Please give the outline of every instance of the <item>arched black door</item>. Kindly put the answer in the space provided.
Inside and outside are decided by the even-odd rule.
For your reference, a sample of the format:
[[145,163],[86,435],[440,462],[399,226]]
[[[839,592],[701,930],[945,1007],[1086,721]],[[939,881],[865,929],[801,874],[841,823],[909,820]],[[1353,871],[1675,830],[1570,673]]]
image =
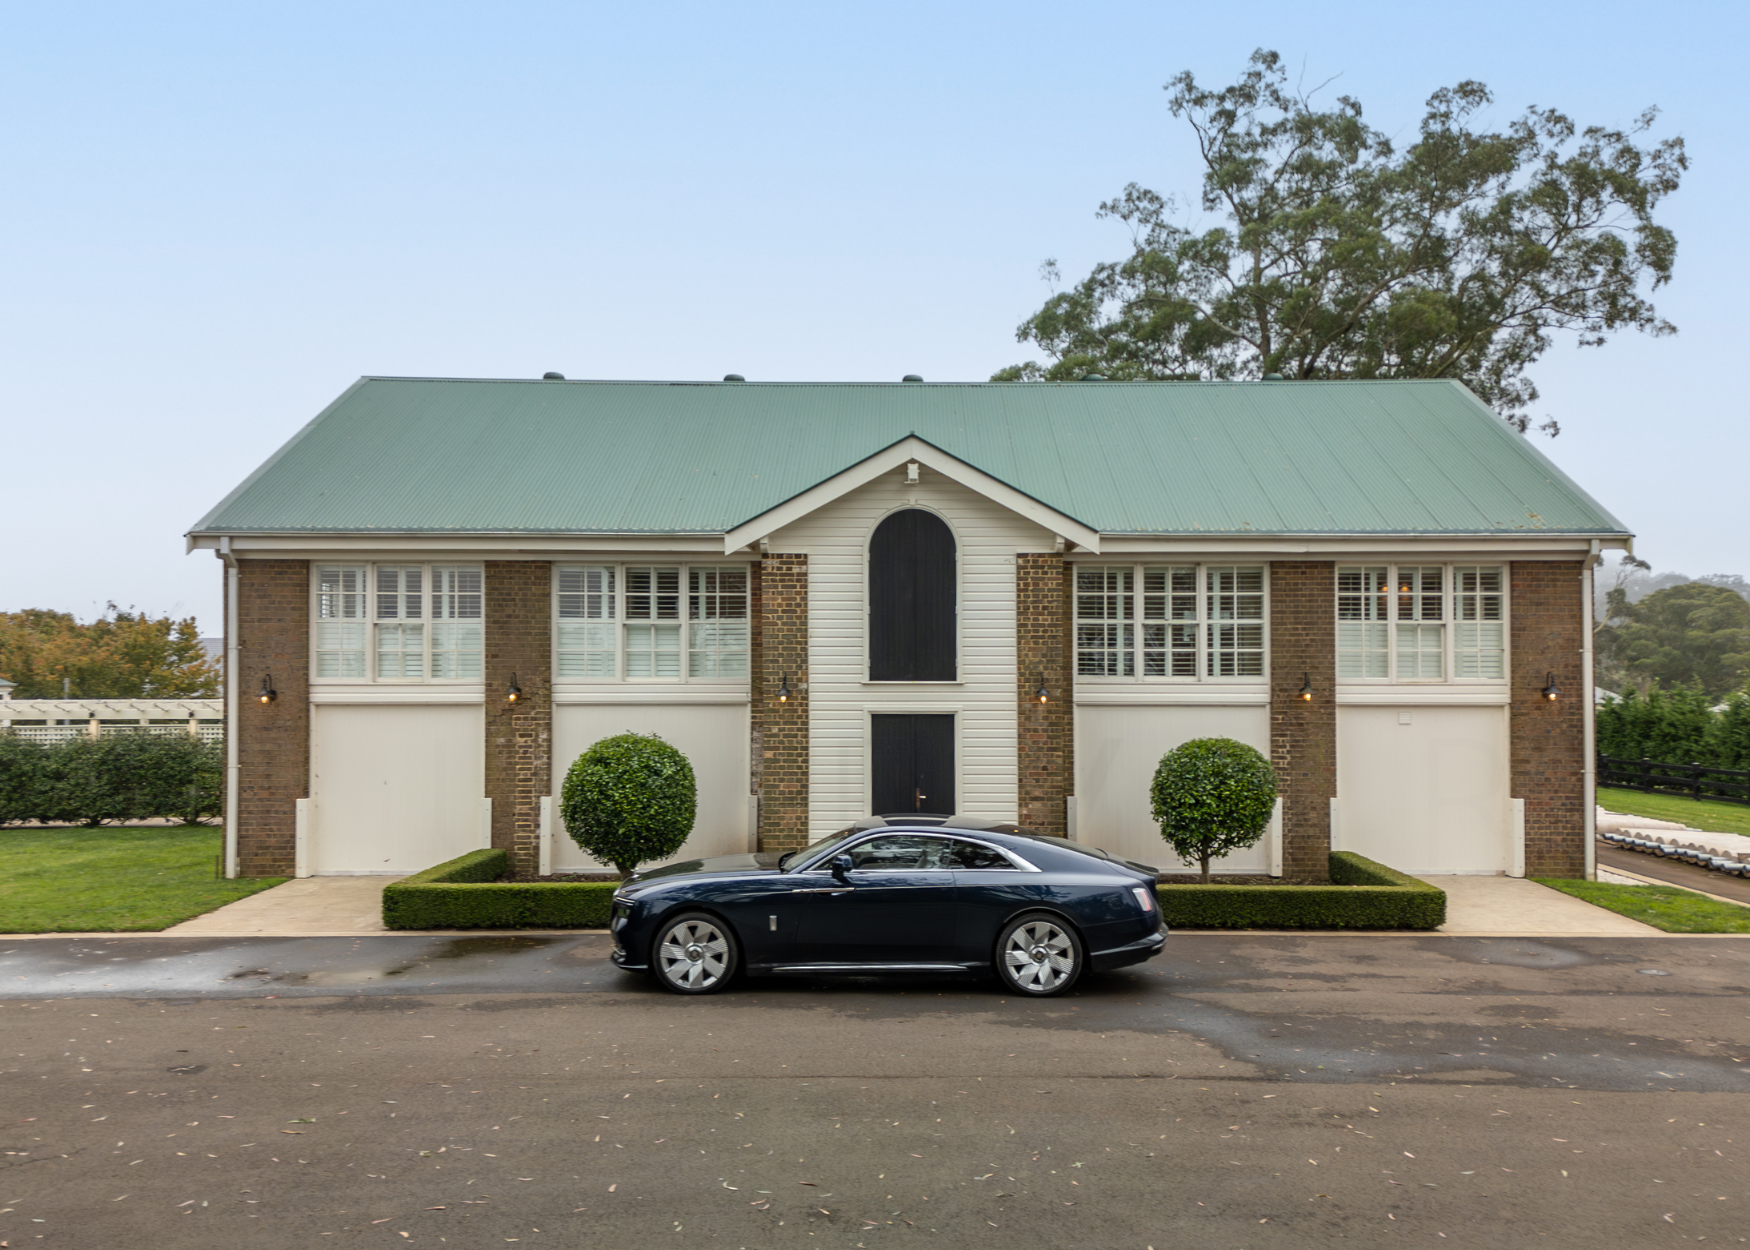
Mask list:
[[876,529],[870,545],[869,578],[869,672],[871,681],[951,681],[957,678],[956,631],[956,546],[951,530],[938,515],[919,509],[906,509],[888,516]]

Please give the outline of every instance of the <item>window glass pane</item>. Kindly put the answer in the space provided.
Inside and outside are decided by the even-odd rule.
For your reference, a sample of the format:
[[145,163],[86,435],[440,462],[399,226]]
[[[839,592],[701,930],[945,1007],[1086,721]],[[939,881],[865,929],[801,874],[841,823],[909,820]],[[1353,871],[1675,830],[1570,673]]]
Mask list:
[[[630,624],[625,625],[626,674],[627,678],[647,678],[678,679],[680,675],[680,624]],[[628,605],[633,596],[628,589]],[[628,570],[628,587],[632,584]]]
[[557,569],[557,649],[556,676],[562,679],[614,680],[619,676],[616,646],[616,570],[611,566],[588,566]]
[[1388,676],[1389,642],[1387,625],[1338,620],[1337,629],[1337,674],[1339,678],[1384,678]]
[[852,848],[850,852],[854,869],[862,871],[899,871],[947,867],[949,859],[948,839],[924,835],[894,835],[874,839]]
[[1443,649],[1444,626],[1436,624],[1399,623],[1396,627],[1397,635],[1397,677],[1401,680],[1431,680],[1444,678]]
[[431,628],[431,676],[435,678],[476,679],[483,677],[483,623],[476,621],[433,621]]
[[1173,624],[1197,619],[1196,570],[1194,566],[1178,567],[1148,567],[1143,570],[1142,672],[1144,676],[1196,677],[1196,625]]
[[424,626],[420,624],[385,624],[377,624],[377,677],[385,679],[424,678]]
[[1210,677],[1260,677],[1264,675],[1264,571],[1262,566],[1212,566],[1205,569],[1209,651],[1206,672]]
[[[368,676],[366,669],[366,624],[362,622],[318,621],[315,627],[316,641],[316,657],[315,676],[333,678],[364,678]],[[362,601],[362,592],[358,597]]]
[[483,572],[480,568],[437,566],[432,569],[433,601],[431,615],[433,619],[450,620],[480,620],[483,616]]
[[423,566],[378,566],[376,570],[376,616],[378,620],[420,619],[424,616],[422,591],[423,585]]
[[1077,568],[1075,586],[1077,673],[1084,676],[1135,676],[1134,627],[1132,623],[1135,611],[1134,574],[1132,569]]
[[1504,570],[1497,566],[1458,566],[1453,571],[1453,617],[1456,622],[1454,642],[1454,677],[1499,680],[1505,677],[1505,611]]
[[964,869],[994,869],[1013,870],[1014,866],[1003,854],[989,847],[956,839],[951,842],[949,857],[943,865]]
[[680,620],[680,569],[676,568],[626,568],[625,576],[626,620]]
[[738,678],[748,676],[749,616],[748,573],[745,568],[727,569],[693,569],[689,571],[689,676],[704,678]]
[[366,569],[362,566],[324,566],[317,570],[317,618],[321,620],[340,619],[361,620],[366,618]]
[[1396,578],[1397,600],[1396,619],[1402,621],[1437,621],[1443,619],[1443,568],[1437,567],[1399,567]]

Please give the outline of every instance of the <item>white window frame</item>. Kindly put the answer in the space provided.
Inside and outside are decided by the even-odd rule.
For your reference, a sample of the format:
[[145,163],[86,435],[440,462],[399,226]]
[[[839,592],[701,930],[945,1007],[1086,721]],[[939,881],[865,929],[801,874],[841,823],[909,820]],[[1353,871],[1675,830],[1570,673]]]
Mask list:
[[[607,684],[660,687],[686,685],[737,688],[749,687],[752,679],[754,572],[751,563],[715,561],[710,562],[640,559],[632,560],[575,560],[553,563],[551,602],[552,636],[552,670],[557,687]],[[723,677],[691,675],[695,629],[708,622],[691,619],[692,574],[728,571],[742,572],[746,580],[747,675]],[[638,627],[652,622],[627,618],[627,570],[678,569],[679,603],[677,623],[679,627],[678,673],[674,676],[627,675],[627,626]],[[560,617],[561,573],[603,568],[611,571],[613,615],[603,621],[611,627],[613,642],[613,675],[561,675],[561,627],[581,618]]]
[[[1343,571],[1385,569],[1387,614],[1378,624],[1384,624],[1387,643],[1387,676],[1342,676],[1340,655],[1334,655],[1339,684],[1347,686],[1498,686],[1508,683],[1512,671],[1511,638],[1510,563],[1483,559],[1452,561],[1374,559],[1337,562],[1338,589],[1331,607],[1339,631],[1346,621],[1339,616],[1340,578]],[[1456,675],[1458,653],[1456,625],[1462,623],[1456,613],[1462,592],[1457,588],[1458,570],[1496,570],[1500,573],[1502,675],[1462,677]],[[1399,616],[1404,570],[1441,569],[1441,677],[1400,676],[1398,625],[1423,622]]]
[[[484,565],[465,561],[372,560],[324,560],[311,562],[309,615],[310,623],[310,670],[312,684],[368,684],[401,686],[471,686],[484,681]],[[433,642],[436,625],[457,620],[477,622],[480,632],[479,675],[433,677]],[[379,626],[417,623],[421,627],[420,676],[379,676]],[[321,647],[324,626],[340,623],[360,626],[363,642],[362,673],[319,676]],[[378,616],[378,569],[419,570],[419,615],[396,618]],[[363,614],[350,617],[322,617],[322,573],[324,569],[363,570]],[[480,576],[480,616],[456,618],[439,615],[440,596],[456,593],[440,589],[439,573],[472,572]]]
[[[1109,561],[1074,561],[1069,566],[1071,605],[1070,619],[1073,682],[1078,686],[1156,684],[1268,687],[1270,667],[1271,634],[1270,563],[1256,560],[1191,560],[1164,558],[1121,563]],[[1132,605],[1129,619],[1136,672],[1132,675],[1089,675],[1081,673],[1078,628],[1080,624],[1078,574],[1082,571],[1130,572]],[[1210,673],[1210,656],[1221,653],[1211,645],[1211,627],[1223,623],[1209,612],[1210,571],[1240,568],[1261,570],[1262,619],[1261,674],[1227,676]],[[1144,629],[1148,623],[1145,604],[1146,569],[1195,569],[1196,616],[1179,623],[1195,626],[1194,675],[1145,674]],[[1172,627],[1171,606],[1172,587],[1169,579],[1166,591],[1169,603],[1166,625]],[[1171,670],[1172,648],[1168,645],[1166,667]]]

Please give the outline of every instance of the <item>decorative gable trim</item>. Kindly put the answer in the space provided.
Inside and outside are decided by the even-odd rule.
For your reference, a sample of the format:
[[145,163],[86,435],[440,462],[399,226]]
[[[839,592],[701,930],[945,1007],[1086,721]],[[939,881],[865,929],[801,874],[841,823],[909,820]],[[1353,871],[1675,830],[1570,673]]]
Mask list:
[[879,452],[729,530],[724,537],[724,553],[736,552],[876,479],[912,461],[992,500],[1006,509],[1041,526],[1067,542],[1094,553],[1100,552],[1100,533],[912,434]]

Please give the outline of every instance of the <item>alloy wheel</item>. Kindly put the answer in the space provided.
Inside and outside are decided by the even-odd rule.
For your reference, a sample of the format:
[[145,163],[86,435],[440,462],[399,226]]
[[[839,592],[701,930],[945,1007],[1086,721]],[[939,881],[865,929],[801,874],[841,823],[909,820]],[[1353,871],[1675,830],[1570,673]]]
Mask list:
[[1016,988],[1028,994],[1048,995],[1067,989],[1080,970],[1080,952],[1075,936],[1053,920],[1033,917],[1019,922],[1008,931],[1001,954],[1004,977]]
[[721,987],[733,972],[735,957],[732,939],[709,918],[694,915],[681,918],[670,925],[657,943],[656,963],[660,977],[668,987],[684,993],[706,993]]

